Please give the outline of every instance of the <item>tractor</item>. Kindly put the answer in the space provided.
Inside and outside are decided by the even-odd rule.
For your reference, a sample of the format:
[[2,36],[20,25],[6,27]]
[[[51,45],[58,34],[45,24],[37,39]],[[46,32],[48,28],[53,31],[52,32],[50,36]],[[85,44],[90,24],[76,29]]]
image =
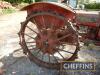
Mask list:
[[[62,61],[73,61],[78,58],[78,52],[80,49],[80,40],[81,38],[79,37],[80,35],[86,39],[87,38],[94,40],[100,40],[100,24],[99,19],[100,21],[100,15],[98,14],[94,15],[90,15],[82,13],[77,12],[67,5],[61,4],[63,3],[47,2],[37,2],[32,4],[31,4],[21,9],[22,10],[24,11],[25,9],[27,12],[27,16],[25,21],[23,22],[21,22],[21,28],[19,32],[20,44],[23,50],[23,53],[29,57],[29,59],[38,65],[44,67],[51,69],[60,69],[60,68]],[[86,31],[85,29],[84,32],[79,29],[83,28],[81,26],[85,27]]]

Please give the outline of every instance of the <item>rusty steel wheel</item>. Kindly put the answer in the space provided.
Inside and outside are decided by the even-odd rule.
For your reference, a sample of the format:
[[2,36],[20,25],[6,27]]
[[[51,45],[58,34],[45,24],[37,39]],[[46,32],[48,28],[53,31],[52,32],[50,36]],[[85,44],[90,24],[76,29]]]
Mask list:
[[57,13],[47,10],[49,11],[36,11],[31,13],[26,19],[26,21],[22,22],[21,29],[19,33],[20,40],[20,44],[22,47],[25,54],[28,55],[29,59],[30,59],[34,62],[40,66],[52,69],[60,69],[60,63],[63,61],[72,61],[76,59],[77,57],[77,53],[79,49],[78,36],[78,35],[71,22],[70,21],[70,20],[65,19],[65,17],[56,12]]

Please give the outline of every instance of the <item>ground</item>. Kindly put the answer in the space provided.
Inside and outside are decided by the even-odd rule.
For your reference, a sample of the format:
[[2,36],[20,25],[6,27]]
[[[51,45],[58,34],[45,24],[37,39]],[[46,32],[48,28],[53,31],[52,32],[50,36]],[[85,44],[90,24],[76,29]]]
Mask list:
[[[52,70],[40,67],[33,63],[29,61],[29,59],[24,55],[20,46],[19,43],[18,33],[20,29],[20,22],[24,21],[26,17],[27,13],[25,12],[16,12],[16,13],[0,16],[0,65],[1,71],[4,70],[2,74],[0,75],[58,75],[60,74],[59,71],[55,70]],[[70,71],[72,72],[68,72],[61,74],[64,75],[99,75],[100,73],[100,46],[96,46],[91,44],[87,47],[88,46],[82,46],[81,49],[78,54],[78,59],[75,61],[95,61],[96,63],[96,71],[91,71],[83,72],[85,71],[74,72]]]

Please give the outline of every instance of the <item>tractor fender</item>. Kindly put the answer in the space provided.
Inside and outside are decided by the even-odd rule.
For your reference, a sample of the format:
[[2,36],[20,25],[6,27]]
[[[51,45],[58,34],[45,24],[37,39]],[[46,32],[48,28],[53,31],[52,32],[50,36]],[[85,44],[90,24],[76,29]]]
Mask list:
[[38,11],[36,10],[41,11],[47,11],[56,12],[63,16],[68,20],[70,19],[71,20],[75,19],[75,11],[70,7],[66,5],[60,3],[50,2],[35,2],[37,3],[33,3],[21,9],[21,11],[27,11],[27,13],[28,15],[34,11]]

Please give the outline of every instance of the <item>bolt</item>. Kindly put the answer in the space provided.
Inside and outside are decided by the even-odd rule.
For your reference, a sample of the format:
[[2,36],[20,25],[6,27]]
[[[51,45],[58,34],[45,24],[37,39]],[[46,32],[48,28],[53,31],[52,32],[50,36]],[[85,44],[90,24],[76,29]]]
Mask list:
[[44,45],[47,47],[49,45],[47,40],[46,42],[45,40]]

